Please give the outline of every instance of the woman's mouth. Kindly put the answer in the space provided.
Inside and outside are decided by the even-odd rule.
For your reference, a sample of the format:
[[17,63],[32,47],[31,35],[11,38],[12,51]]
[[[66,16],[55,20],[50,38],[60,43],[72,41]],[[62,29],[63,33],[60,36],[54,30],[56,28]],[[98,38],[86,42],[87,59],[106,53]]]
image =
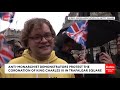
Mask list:
[[45,46],[41,46],[38,48],[42,49],[46,49],[50,47],[50,45],[43,45]]

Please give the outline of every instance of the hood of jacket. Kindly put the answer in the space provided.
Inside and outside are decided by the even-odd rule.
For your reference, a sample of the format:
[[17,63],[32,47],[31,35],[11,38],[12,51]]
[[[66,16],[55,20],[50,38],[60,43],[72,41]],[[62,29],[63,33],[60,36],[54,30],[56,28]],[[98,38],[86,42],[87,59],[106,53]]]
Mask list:
[[29,51],[27,48],[25,51],[24,49],[24,51],[22,55],[22,56],[28,60],[33,61],[31,62],[42,63],[50,63],[58,59],[59,58],[55,55],[55,51],[52,51],[49,58],[45,60],[41,61],[42,60],[38,60],[30,56]]

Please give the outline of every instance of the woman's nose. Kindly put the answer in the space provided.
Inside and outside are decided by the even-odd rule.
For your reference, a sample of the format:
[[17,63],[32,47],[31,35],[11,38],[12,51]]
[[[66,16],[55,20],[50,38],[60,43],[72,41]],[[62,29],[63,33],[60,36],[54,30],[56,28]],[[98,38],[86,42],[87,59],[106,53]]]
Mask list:
[[41,42],[47,42],[46,38],[44,36],[41,40]]

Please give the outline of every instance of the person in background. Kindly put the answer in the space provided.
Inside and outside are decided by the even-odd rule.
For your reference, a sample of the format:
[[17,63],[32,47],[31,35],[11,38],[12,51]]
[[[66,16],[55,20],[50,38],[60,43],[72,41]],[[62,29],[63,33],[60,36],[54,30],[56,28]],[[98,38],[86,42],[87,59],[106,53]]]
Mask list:
[[64,60],[68,63],[77,63],[77,62],[71,53],[71,51],[72,51],[74,47],[74,43],[75,41],[69,38],[65,39],[65,40],[62,46],[61,47],[55,46],[55,52],[56,56]]
[[[21,57],[16,58],[10,61],[9,64],[67,64],[67,62],[62,59],[58,58],[55,54],[55,51],[53,50],[54,46],[55,31],[54,31],[52,26],[49,21],[43,18],[33,18],[25,22],[24,27],[24,29],[22,31],[21,41],[23,46],[25,49]],[[74,78],[74,75],[72,74],[41,74],[5,74],[4,69],[4,67],[3,66],[0,70],[0,77],[3,78]]]
[[23,46],[22,46],[20,41],[16,41],[15,39],[14,44],[14,49],[13,47],[14,51],[15,54],[14,55],[15,58],[19,56],[16,55],[19,55],[19,51],[22,52],[23,48],[24,50]]
[[[59,46],[57,43],[54,49],[55,51],[56,56],[66,61],[67,63],[72,64],[78,64],[76,63],[80,64],[84,64],[88,62],[83,58],[77,56],[79,55],[74,56],[72,51],[74,50],[75,42],[74,40],[70,38],[66,38],[64,41],[62,46]],[[83,75],[79,74],[74,74],[75,76],[75,78],[83,78]],[[58,42],[57,40],[56,43]]]
[[[120,78],[120,68],[116,67],[116,73],[114,74],[93,74],[95,75],[91,74],[93,75],[83,74],[85,75],[79,74],[77,75],[79,79],[80,78]],[[103,47],[99,47],[101,48],[101,52],[97,55],[99,55],[98,59],[100,61],[95,63],[97,64],[99,63],[108,64],[114,64],[113,60],[110,55],[106,52],[105,48],[102,46]],[[83,55],[83,54],[78,56],[80,56],[79,58],[79,62],[76,63],[80,64],[86,64],[90,63],[88,62],[86,57],[81,55]],[[103,48],[104,48],[104,49],[103,50]]]
[[17,47],[22,48],[24,47],[22,46],[20,41],[15,41],[15,46],[19,46]]
[[21,41],[13,40],[15,39],[8,41],[7,43],[9,44],[9,48],[14,52],[14,58],[16,58],[16,54],[19,49],[22,48],[23,48],[20,42]]
[[25,49],[23,48],[19,48],[16,52],[16,58],[22,56],[22,52],[23,53]]
[[117,54],[113,56],[115,57],[112,57],[115,59],[113,60],[117,67],[120,68],[120,35],[118,35],[117,41],[116,45],[117,43]]
[[[101,47],[101,52],[99,54],[99,58],[98,56],[99,63],[110,64],[115,64],[114,59],[114,58],[109,55],[106,51],[105,48]],[[116,69],[115,74],[99,75],[98,74],[98,79],[99,77],[106,78],[120,78],[120,69],[117,65],[117,62],[116,64]],[[117,43],[117,47],[119,44],[120,43]],[[119,38],[116,40],[119,41]],[[119,48],[118,51],[119,53]],[[116,60],[118,59],[117,57]]]
[[115,77],[120,78],[120,34],[118,34],[118,36],[116,40],[117,41],[116,45],[117,43],[117,54],[112,56],[114,57],[112,58],[113,62],[116,66],[116,72]]

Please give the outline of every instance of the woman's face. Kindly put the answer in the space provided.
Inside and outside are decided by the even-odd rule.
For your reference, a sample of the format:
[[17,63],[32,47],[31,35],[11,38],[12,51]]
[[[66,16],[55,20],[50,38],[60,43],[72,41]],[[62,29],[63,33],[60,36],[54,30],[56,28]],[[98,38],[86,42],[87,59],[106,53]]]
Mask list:
[[34,27],[32,31],[29,36],[28,45],[29,49],[30,47],[31,53],[32,55],[36,57],[40,57],[38,58],[42,57],[46,57],[50,55],[53,49],[54,45],[54,39],[51,33],[50,29],[48,25],[44,23],[42,26],[43,27],[38,26]]

